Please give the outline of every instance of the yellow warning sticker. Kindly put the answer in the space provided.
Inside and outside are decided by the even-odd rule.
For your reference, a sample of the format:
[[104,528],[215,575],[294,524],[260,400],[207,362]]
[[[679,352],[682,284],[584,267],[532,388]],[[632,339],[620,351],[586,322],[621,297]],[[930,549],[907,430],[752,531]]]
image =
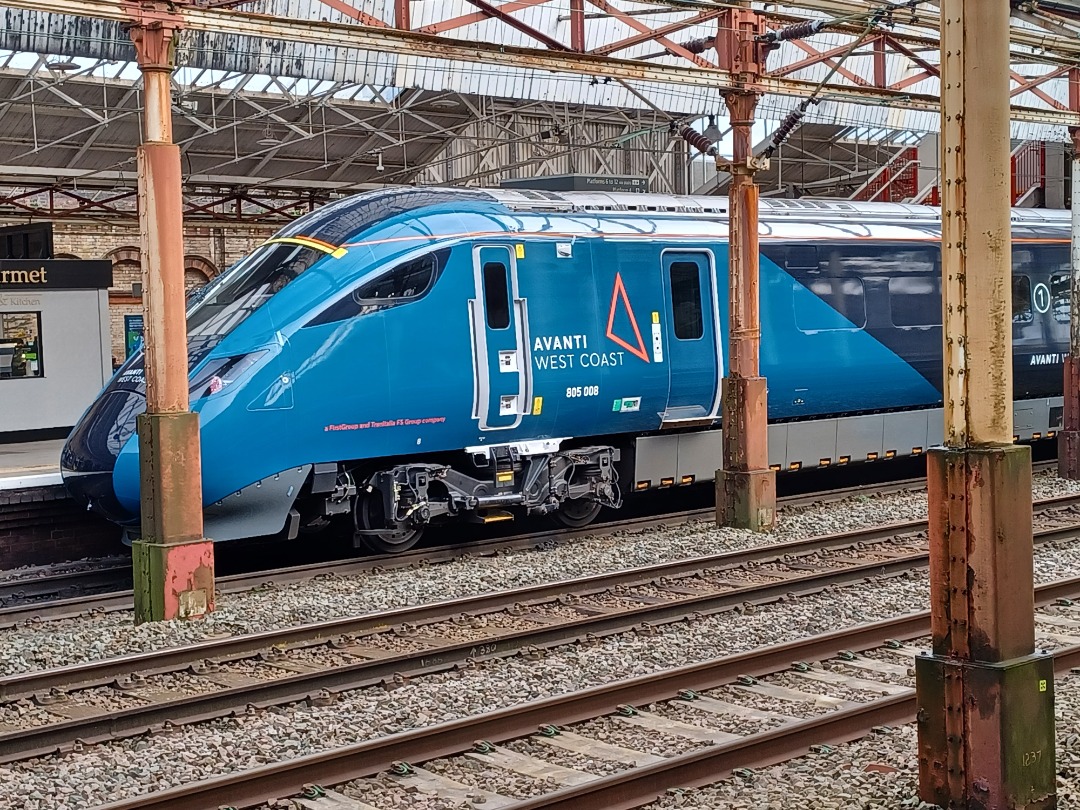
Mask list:
[[543,397],[536,396],[533,401],[532,415],[537,416],[541,415],[543,402]]
[[1039,680],[1039,692],[1047,692],[1047,680]]
[[515,251],[517,259],[525,259],[525,248],[524,244],[515,244]]
[[652,313],[652,323],[657,324],[659,323],[659,312],[655,311],[653,312]]

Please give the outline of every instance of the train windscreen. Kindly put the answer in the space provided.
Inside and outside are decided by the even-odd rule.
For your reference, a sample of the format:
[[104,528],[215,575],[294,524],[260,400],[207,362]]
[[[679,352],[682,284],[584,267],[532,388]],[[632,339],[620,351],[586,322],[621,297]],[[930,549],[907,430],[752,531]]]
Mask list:
[[221,337],[231,331],[290,282],[321,260],[328,258],[327,254],[306,246],[293,244],[266,244],[232,267],[204,289],[191,305],[188,314],[188,337]]

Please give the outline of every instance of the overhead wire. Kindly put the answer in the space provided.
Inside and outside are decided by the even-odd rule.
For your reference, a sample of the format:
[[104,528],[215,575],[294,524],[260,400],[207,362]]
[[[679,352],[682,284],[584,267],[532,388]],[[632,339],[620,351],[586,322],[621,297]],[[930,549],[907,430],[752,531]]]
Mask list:
[[800,102],[798,106],[787,115],[759,157],[770,158],[803,120],[811,105],[819,104],[822,91],[842,69],[843,65],[866,40],[872,32],[884,23],[889,25],[896,10],[909,10],[913,15],[917,6],[927,0],[907,0],[901,5],[886,3],[878,6],[865,15],[851,14],[825,21],[818,20],[794,26],[764,35],[761,39],[766,42],[777,42],[802,38],[817,33],[827,27],[843,22],[866,21],[865,29],[849,45],[843,54],[831,64],[829,69],[807,97]]

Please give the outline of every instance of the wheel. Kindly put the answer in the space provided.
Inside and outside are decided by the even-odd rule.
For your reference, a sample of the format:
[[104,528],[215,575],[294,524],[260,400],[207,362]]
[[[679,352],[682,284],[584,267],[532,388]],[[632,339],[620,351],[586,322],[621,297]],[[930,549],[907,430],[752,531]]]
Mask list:
[[423,528],[400,530],[386,529],[382,497],[376,493],[361,493],[357,497],[354,508],[356,531],[355,537],[362,545],[374,552],[391,554],[405,552],[417,544],[423,532]]
[[582,498],[565,501],[557,511],[550,513],[550,518],[559,526],[572,529],[582,528],[594,521],[602,509],[602,505],[598,502]]

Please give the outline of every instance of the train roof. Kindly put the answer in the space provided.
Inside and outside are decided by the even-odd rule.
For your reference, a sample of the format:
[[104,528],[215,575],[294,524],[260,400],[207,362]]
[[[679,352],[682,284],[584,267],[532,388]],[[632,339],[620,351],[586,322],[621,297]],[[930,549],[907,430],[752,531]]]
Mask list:
[[[627,218],[704,221],[728,221],[728,197],[612,192],[558,192],[537,190],[418,187],[390,187],[338,200],[296,220],[281,231],[280,236],[314,236],[329,243],[340,244],[369,227],[396,216],[425,209],[470,208],[489,214],[525,214],[569,217],[585,215],[602,219],[607,215]],[[940,211],[936,207],[899,203],[868,203],[842,200],[761,198],[758,215],[762,222],[778,225],[788,221],[800,231],[808,225],[863,225],[896,226],[926,233],[940,228]],[[1017,209],[1010,213],[1014,227],[1058,230],[1069,226],[1070,214],[1067,210]]]
[[[727,219],[729,198],[720,196],[677,195],[617,192],[559,192],[524,190],[491,189],[483,191],[514,211],[575,213],[626,212],[691,214],[697,216],[716,216]],[[798,199],[760,198],[758,215],[763,218],[786,217],[819,219],[823,216],[850,219],[852,214],[899,223],[937,223],[941,217],[939,207],[901,203],[872,203],[830,199]],[[1064,210],[1017,208],[1011,211],[1012,222],[1019,224],[1058,224],[1069,222],[1070,213]]]

